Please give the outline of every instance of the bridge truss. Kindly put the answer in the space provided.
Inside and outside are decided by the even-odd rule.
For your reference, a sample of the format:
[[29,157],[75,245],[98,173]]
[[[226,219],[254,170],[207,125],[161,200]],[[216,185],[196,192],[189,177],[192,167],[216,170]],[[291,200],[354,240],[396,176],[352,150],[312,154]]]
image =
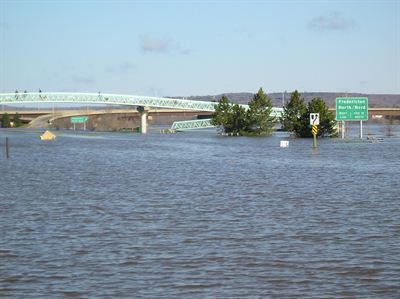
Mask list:
[[[45,93],[39,92],[37,93],[6,93],[0,94],[0,105],[5,104],[18,104],[41,103],[63,103],[86,104],[120,105],[137,106],[141,106],[198,111],[214,112],[218,102],[195,101],[175,98],[166,98],[142,96],[113,94],[91,93],[48,92]],[[213,127],[209,119],[195,120],[174,122],[171,129],[178,130],[183,130]],[[284,109],[273,107],[272,116],[280,116]],[[247,109],[249,105],[240,105]]]
[[34,103],[65,103],[88,104],[122,105],[155,107],[162,108],[179,109],[199,111],[206,111],[213,112],[215,106],[219,103],[200,101],[195,101],[173,98],[167,98],[127,95],[108,94],[96,93],[52,93],[12,93],[0,94],[0,104]]
[[211,124],[211,119],[198,119],[198,120],[178,121],[177,121],[173,123],[171,128],[172,130],[181,131],[195,129],[197,129],[214,128],[215,126]]

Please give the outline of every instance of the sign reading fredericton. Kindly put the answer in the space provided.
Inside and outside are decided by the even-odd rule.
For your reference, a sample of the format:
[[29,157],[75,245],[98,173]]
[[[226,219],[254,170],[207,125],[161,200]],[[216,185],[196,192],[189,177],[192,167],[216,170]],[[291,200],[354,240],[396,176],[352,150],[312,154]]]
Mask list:
[[336,121],[355,121],[368,120],[368,98],[362,97],[358,98],[348,97],[341,98],[336,98]]
[[86,116],[84,117],[71,117],[70,119],[71,123],[84,123],[88,121],[88,117]]

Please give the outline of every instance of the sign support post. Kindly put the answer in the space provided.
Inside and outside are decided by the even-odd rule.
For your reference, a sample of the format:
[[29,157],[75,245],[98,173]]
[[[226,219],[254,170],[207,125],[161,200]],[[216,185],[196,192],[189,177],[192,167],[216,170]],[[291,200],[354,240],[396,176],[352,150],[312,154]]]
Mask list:
[[317,146],[317,139],[316,138],[317,134],[315,133],[313,133],[313,140],[314,138],[313,147],[316,148]]
[[319,117],[319,113],[310,113],[310,123],[313,136],[313,148],[317,148],[317,142],[318,126],[320,122]]
[[364,138],[363,137],[363,122],[361,119],[360,124],[360,139]]
[[342,132],[341,136],[342,134],[342,139],[346,138],[345,137],[345,122],[343,119],[342,124],[342,128],[341,126],[342,131],[341,134]]
[[312,125],[311,128],[312,126],[313,142],[313,148],[317,148],[317,142],[318,126],[316,125]]
[[73,125],[74,129],[75,132],[76,128],[76,124],[83,123],[84,129],[85,131],[86,129],[86,122],[87,122],[89,118],[88,116],[84,116],[82,117],[71,117],[71,119],[70,120]]

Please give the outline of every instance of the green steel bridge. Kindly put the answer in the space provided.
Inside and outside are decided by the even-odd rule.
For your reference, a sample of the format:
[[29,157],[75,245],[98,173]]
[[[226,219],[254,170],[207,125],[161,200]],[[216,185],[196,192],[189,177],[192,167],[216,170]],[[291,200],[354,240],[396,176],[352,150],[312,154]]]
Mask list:
[[[161,108],[176,109],[198,111],[214,112],[217,102],[196,101],[174,98],[168,98],[128,95],[93,93],[52,92],[19,93],[15,93],[0,93],[0,105],[9,104],[22,104],[45,103],[62,103],[85,104],[118,105],[137,106]],[[204,119],[200,120],[195,120],[174,122],[171,129],[178,130],[186,130],[213,127],[209,119]],[[274,107],[272,114],[279,117],[284,109]],[[249,105],[240,105],[247,109]]]

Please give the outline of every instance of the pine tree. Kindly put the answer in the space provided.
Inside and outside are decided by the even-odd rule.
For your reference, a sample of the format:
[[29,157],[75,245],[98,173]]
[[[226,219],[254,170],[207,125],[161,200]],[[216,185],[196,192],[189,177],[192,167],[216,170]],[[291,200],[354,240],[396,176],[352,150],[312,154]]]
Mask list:
[[249,104],[249,110],[247,111],[247,115],[248,123],[247,132],[250,132],[256,135],[271,135],[275,124],[275,117],[271,116],[272,110],[272,102],[270,98],[265,94],[261,87],[258,92],[254,95],[252,100]]
[[20,115],[17,111],[14,116],[13,121],[15,127],[20,127],[22,124]]
[[293,132],[297,132],[301,130],[302,125],[301,121],[301,117],[306,111],[306,106],[303,99],[300,94],[296,89],[291,95],[290,100],[283,108],[283,113],[281,118],[282,128],[284,131]]
[[229,115],[231,114],[232,106],[228,98],[224,95],[223,95],[219,102],[217,106],[215,106],[215,111],[213,114],[211,122],[214,125],[219,127],[225,131],[230,129],[230,125],[229,124],[230,120],[230,116]]
[[232,104],[226,96],[222,96],[220,100],[218,105],[215,107],[215,111],[212,118],[212,124],[220,127],[224,133],[235,135],[241,135],[244,131],[246,127],[246,113],[245,109],[241,106],[237,104]]
[[275,117],[271,116],[272,108],[272,102],[260,87],[258,94],[254,94],[253,98],[249,104],[249,108],[247,112],[243,106],[236,104],[232,104],[226,96],[223,96],[216,107],[212,119],[212,124],[220,127],[225,133],[235,135],[269,135],[272,133],[275,122]]
[[10,118],[8,114],[9,113],[4,113],[2,119],[2,127],[5,128],[9,128],[10,126]]
[[241,106],[237,104],[234,104],[230,115],[229,118],[229,122],[231,126],[230,130],[226,133],[230,133],[234,135],[244,135],[246,131],[247,123],[248,121],[246,117],[246,109]]
[[321,137],[328,137],[326,136],[332,137],[337,136],[337,132],[335,128],[336,120],[335,122],[335,117],[333,113],[329,111],[328,107],[323,99],[319,98],[313,98],[311,102],[308,103],[307,107],[306,116],[307,120],[304,120],[308,125],[309,128],[307,136],[311,137],[313,135],[310,133],[311,129],[309,126],[309,117],[310,113],[319,113],[320,124],[318,126],[318,136]]
[[335,119],[333,113],[329,111],[323,99],[319,98],[315,98],[310,102],[306,106],[303,99],[300,98],[300,94],[296,91],[291,94],[291,99],[288,104],[284,106],[284,110],[281,119],[282,126],[284,130],[294,133],[296,137],[312,137],[310,122],[310,113],[319,113],[320,124],[318,126],[318,137],[333,137],[337,135],[335,128]]

